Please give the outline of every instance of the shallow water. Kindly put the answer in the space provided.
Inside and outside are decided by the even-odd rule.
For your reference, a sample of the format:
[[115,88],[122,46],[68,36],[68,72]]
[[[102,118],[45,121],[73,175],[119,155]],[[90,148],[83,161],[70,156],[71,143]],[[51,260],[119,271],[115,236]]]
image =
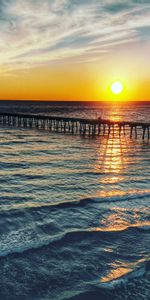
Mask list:
[[[142,141],[141,137],[131,140],[126,136],[109,136],[92,138],[60,134],[39,130],[19,129],[0,127],[0,134],[0,261],[0,299],[48,299],[52,300],[75,299],[149,299],[150,289],[150,266],[149,262],[150,244],[150,211],[149,207],[150,191],[150,161],[150,145],[147,140]],[[103,106],[99,104],[83,104],[25,103],[0,103],[0,111],[30,112],[35,113],[80,116],[89,116],[102,115],[106,117],[133,120],[149,121],[150,105],[146,104],[117,106]]]

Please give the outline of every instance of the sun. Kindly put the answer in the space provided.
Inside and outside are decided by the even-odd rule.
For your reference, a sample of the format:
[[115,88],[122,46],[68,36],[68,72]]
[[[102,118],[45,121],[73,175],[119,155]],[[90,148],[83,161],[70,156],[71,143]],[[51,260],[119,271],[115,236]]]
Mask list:
[[112,93],[117,95],[121,94],[124,89],[124,86],[123,85],[120,81],[116,81],[111,84],[111,89]]

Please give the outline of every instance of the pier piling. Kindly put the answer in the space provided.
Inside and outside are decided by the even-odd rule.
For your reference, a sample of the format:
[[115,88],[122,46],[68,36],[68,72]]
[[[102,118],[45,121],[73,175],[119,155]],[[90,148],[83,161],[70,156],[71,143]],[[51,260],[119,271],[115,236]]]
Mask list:
[[128,132],[131,139],[133,136],[137,139],[140,135],[144,141],[144,139],[150,139],[150,123],[139,122],[119,121],[115,121],[103,119],[95,119],[69,118],[65,117],[61,116],[62,117],[56,116],[46,116],[26,114],[1,113],[0,113],[0,124],[3,126],[11,126],[21,128],[31,128],[40,129],[58,132],[68,133],[75,134],[79,134],[83,136],[87,135],[90,136],[94,136],[104,134],[102,135],[108,134],[108,136],[112,135],[113,137],[118,132],[121,137],[122,131],[125,136]]

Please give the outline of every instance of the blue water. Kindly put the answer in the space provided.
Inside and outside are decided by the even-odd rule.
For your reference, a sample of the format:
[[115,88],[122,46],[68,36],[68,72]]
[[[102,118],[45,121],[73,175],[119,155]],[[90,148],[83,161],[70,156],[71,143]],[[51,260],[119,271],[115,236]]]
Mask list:
[[[83,137],[77,135],[54,133],[46,131],[1,127],[0,132],[0,288],[0,299],[7,300],[35,300],[100,299],[149,299],[150,291],[150,208],[149,204],[150,196],[150,144],[148,140],[143,141],[140,136],[135,140],[123,135],[105,136],[95,138]],[[93,117],[100,115],[114,119],[149,121],[150,105],[145,103],[136,105],[131,104],[118,105],[112,104],[106,105],[95,103],[78,103],[0,102],[0,111],[23,112],[42,114]]]

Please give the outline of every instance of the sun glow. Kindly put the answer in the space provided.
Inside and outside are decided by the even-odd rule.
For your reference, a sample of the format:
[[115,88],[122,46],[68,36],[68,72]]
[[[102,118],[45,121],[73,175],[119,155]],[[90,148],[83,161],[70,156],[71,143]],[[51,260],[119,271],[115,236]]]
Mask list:
[[112,93],[117,95],[122,93],[124,89],[124,88],[123,84],[119,81],[115,81],[117,82],[113,82],[111,85],[111,89]]

